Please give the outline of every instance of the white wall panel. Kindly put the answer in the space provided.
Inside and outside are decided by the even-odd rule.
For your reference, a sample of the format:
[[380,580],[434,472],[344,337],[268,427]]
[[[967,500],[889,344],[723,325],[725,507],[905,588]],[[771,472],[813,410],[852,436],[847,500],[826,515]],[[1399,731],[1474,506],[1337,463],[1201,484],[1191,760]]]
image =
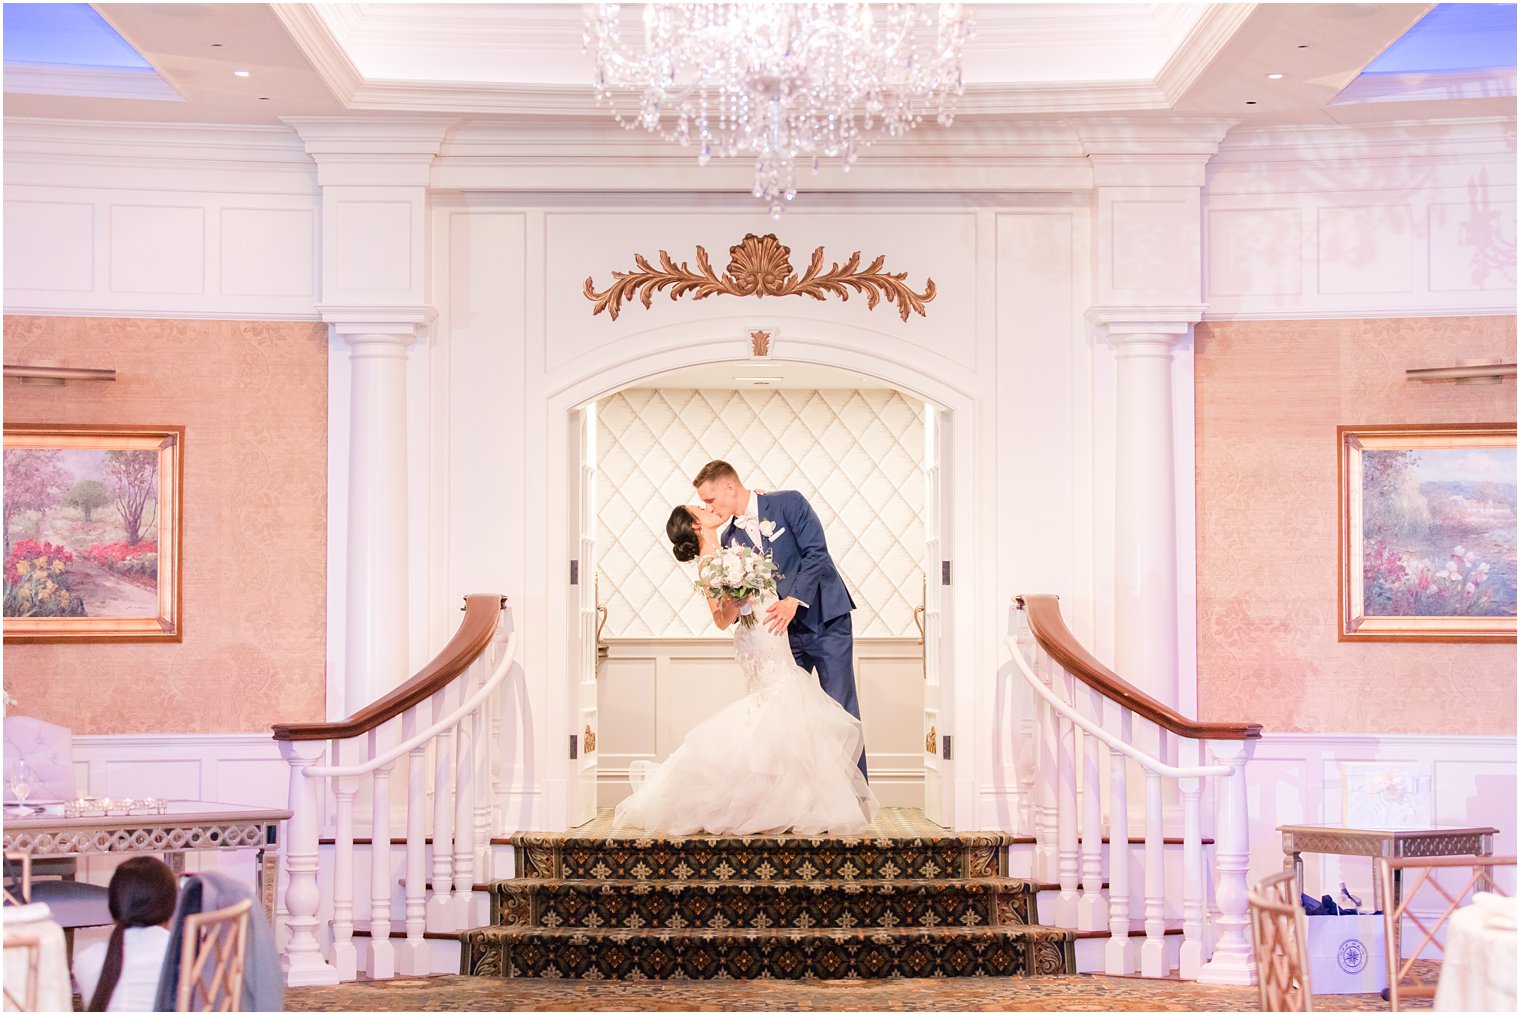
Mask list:
[[412,270],[413,246],[411,228],[414,206],[409,201],[349,200],[336,201],[337,228],[344,241],[342,255],[334,259],[333,280],[340,289],[369,293],[403,292],[415,286]]
[[[1460,292],[1477,293],[1515,281],[1516,202],[1512,200],[1488,200],[1475,195],[1475,199],[1462,202],[1435,202],[1428,206],[1428,233],[1430,242],[1427,251],[1430,288],[1433,292]],[[1450,256],[1465,249],[1468,256]]]
[[1209,274],[1212,294],[1217,296],[1264,295],[1288,295],[1302,292],[1303,241],[1301,216],[1298,209],[1243,208],[1218,210],[1209,217]]
[[220,211],[220,292],[224,295],[249,296],[258,295],[314,298],[314,255],[316,224],[314,211],[227,207]]
[[[608,658],[602,660],[598,684],[599,805],[613,806],[627,795],[629,764],[642,760],[663,761],[698,723],[744,695],[743,676],[734,658],[729,636],[702,638],[610,638]],[[855,645],[856,679],[873,788],[885,805],[922,807],[924,754],[921,720],[923,704],[922,647],[912,638],[857,638]]]
[[[1412,762],[1428,766],[1434,775],[1433,820],[1439,824],[1495,827],[1498,831],[1494,848],[1499,855],[1514,855],[1516,848],[1516,744],[1515,737],[1391,735],[1288,734],[1264,735],[1247,767],[1250,860],[1249,877],[1252,882],[1283,869],[1280,824],[1340,824],[1343,820],[1345,763],[1402,764]],[[1354,894],[1371,893],[1371,860],[1303,853],[1306,891],[1311,895],[1336,894],[1343,879]]]
[[95,253],[94,206],[88,203],[26,200],[6,200],[4,204],[4,275],[8,287],[49,292],[90,291],[94,284],[94,257]]
[[1349,127],[1239,129],[1229,134],[1209,168],[1204,198],[1207,313],[1208,318],[1368,317],[1514,313],[1516,305],[1516,207],[1514,126],[1502,120]]
[[112,204],[109,218],[110,289],[114,293],[202,295],[205,291],[206,265],[206,213],[204,208],[169,205]]
[[1319,291],[1324,294],[1409,293],[1413,284],[1413,245],[1411,211],[1407,205],[1391,204],[1356,207],[1327,207],[1317,209],[1316,251],[1319,274]]

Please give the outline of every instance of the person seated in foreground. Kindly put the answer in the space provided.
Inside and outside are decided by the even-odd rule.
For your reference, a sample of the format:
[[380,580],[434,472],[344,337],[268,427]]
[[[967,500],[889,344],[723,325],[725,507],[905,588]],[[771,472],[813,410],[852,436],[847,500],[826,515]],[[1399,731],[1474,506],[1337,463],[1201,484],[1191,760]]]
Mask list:
[[177,878],[163,862],[153,857],[134,857],[117,868],[110,881],[108,903],[114,925],[108,942],[90,944],[76,955],[73,970],[88,1011],[147,1012],[155,1010],[155,999],[170,933],[168,926],[176,908]]

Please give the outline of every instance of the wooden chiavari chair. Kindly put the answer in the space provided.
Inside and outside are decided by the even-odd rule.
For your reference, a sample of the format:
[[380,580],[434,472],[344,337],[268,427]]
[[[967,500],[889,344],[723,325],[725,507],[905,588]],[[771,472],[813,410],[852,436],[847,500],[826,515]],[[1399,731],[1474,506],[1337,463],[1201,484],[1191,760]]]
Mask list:
[[1313,1011],[1309,972],[1306,916],[1297,897],[1295,871],[1289,870],[1265,879],[1248,892],[1248,899],[1262,1011]]
[[4,901],[6,905],[20,905],[29,904],[31,900],[31,855],[23,853],[6,853],[4,857],[6,866],[5,870]]
[[[1378,858],[1375,863],[1384,902],[1384,921],[1389,981],[1387,992],[1392,1011],[1400,1011],[1401,997],[1434,997],[1436,982],[1425,979],[1416,963],[1427,946],[1433,944],[1438,951],[1444,952],[1444,945],[1437,938],[1450,915],[1468,901],[1475,890],[1503,893],[1493,883],[1494,869],[1500,867],[1516,868],[1516,857],[1468,856],[1446,856],[1396,859]],[[1437,871],[1467,867],[1471,872],[1459,890],[1453,892],[1434,876]],[[1425,886],[1425,898],[1436,897],[1435,905],[1442,908],[1439,916],[1429,923],[1412,909]],[[1408,959],[1403,958],[1402,923],[1406,919],[1422,934]]]
[[252,901],[246,899],[229,907],[184,917],[180,975],[177,993],[176,1012],[240,1011],[245,972],[248,931]]
[[3,987],[4,1011],[37,1012],[42,941],[40,935],[16,931],[5,933],[3,941],[3,951],[8,961],[14,953],[24,955],[25,982],[19,993],[13,991],[15,972],[7,960]]

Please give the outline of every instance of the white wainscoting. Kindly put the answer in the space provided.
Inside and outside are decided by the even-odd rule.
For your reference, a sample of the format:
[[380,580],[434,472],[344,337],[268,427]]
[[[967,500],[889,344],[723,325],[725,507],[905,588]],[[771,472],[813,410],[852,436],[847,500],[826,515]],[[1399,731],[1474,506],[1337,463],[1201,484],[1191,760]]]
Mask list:
[[[169,799],[188,799],[282,808],[287,804],[290,770],[270,734],[152,734],[76,735],[72,741],[77,791],[82,795],[121,797],[157,796]],[[186,868],[192,871],[216,868],[252,880],[254,868],[254,851],[186,853]],[[117,861],[98,859],[87,861],[81,875],[88,880],[105,883]]]
[[1209,165],[1203,201],[1206,299],[1208,319],[1416,316],[1515,312],[1516,203],[1514,122],[1507,120],[1385,125],[1257,128],[1232,130]]
[[45,121],[6,121],[4,247],[6,313],[273,320],[316,318],[320,208],[315,166],[289,128],[182,125],[57,124]]
[[[599,806],[613,806],[627,795],[629,765],[636,760],[662,761],[681,743],[688,731],[704,718],[743,695],[743,680],[727,638],[681,638],[677,639],[607,639],[608,655],[600,669],[598,752]],[[923,801],[924,738],[921,726],[924,702],[922,648],[913,637],[855,639],[856,680],[866,738],[871,784],[882,805],[920,807]]]
[[[1433,785],[1432,818],[1436,825],[1491,826],[1498,829],[1494,851],[1501,856],[1516,854],[1516,739],[1512,736],[1446,736],[1413,734],[1359,735],[1271,733],[1264,735],[1247,767],[1251,883],[1283,869],[1280,824],[1341,824],[1344,798],[1344,764],[1374,762],[1391,764],[1418,763],[1429,768]],[[1341,880],[1358,896],[1372,889],[1372,864],[1369,859],[1303,854],[1305,891],[1315,897],[1337,894]],[[1503,887],[1512,894],[1516,889],[1512,876]],[[1512,708],[1512,702],[1497,702],[1495,707]]]

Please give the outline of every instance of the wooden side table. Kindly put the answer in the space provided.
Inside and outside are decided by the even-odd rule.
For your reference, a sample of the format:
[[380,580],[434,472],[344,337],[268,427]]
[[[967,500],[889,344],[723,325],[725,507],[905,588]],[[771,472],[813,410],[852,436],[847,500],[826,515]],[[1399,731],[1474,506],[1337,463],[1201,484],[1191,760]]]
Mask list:
[[[1277,828],[1283,835],[1284,867],[1293,870],[1299,895],[1303,895],[1302,852],[1338,855],[1395,858],[1410,858],[1461,855],[1493,855],[1493,839],[1498,830],[1490,827],[1435,826],[1424,829],[1367,829],[1328,825],[1284,825]],[[1373,909],[1382,910],[1384,902],[1374,865],[1373,890]],[[1393,904],[1397,904],[1401,891],[1401,872],[1395,871]]]

